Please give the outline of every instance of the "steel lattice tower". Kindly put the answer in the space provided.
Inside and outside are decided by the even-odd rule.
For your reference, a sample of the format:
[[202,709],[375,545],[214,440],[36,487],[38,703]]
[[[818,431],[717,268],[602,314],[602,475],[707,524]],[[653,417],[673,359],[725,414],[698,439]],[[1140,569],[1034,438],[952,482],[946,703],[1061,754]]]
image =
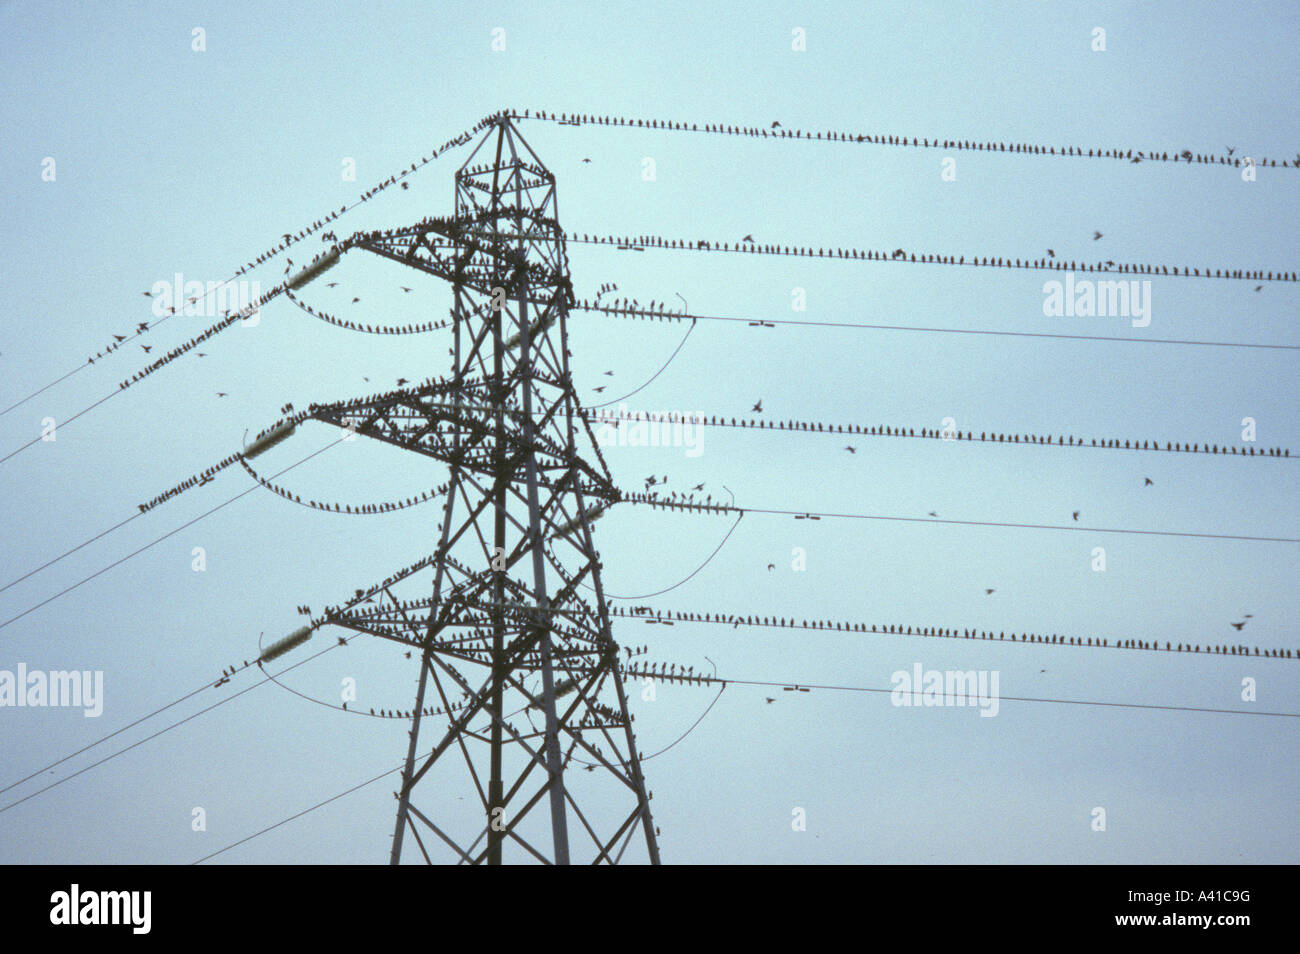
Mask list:
[[[557,220],[555,180],[505,115],[501,115],[456,174],[455,215],[423,220],[410,228],[355,234],[339,248],[362,248],[449,281],[453,289],[454,344],[451,376],[372,398],[311,407],[308,416],[446,463],[450,473],[435,554],[329,613],[329,622],[419,649],[421,666],[390,859],[399,864],[408,828],[425,861],[435,862],[440,840],[458,862],[499,864],[506,853],[548,862],[618,862],[640,834],[647,850],[628,857],[659,863],[656,837],[610,625],[591,523],[620,497],[572,387],[565,317],[573,299],[563,234]],[[452,771],[464,768],[484,811],[475,831],[446,830],[431,802],[453,790]],[[431,711],[449,719],[431,752],[421,755],[419,739]],[[546,851],[542,799],[548,803],[552,843]],[[402,593],[432,576],[430,591]]]

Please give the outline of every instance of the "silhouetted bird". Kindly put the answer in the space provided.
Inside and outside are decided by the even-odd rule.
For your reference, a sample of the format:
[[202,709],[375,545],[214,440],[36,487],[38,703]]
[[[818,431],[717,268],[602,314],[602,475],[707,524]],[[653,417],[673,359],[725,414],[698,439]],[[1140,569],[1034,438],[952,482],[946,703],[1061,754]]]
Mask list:
[[1104,234],[1098,231],[1094,231],[1093,241],[1099,240]]
[[1245,621],[1240,622],[1235,622],[1229,624],[1239,631],[1241,631],[1245,625]]
[[766,703],[770,704],[775,702],[775,699],[772,697],[765,697],[765,699]]
[[589,158],[585,158],[581,161],[584,163],[591,163],[592,160]]
[[1144,477],[1144,486],[1148,486],[1153,485],[1153,481],[1148,477]]
[[1054,258],[1055,256],[1054,250],[1053,250],[1049,248],[1047,252],[1049,256],[1050,257]]
[[938,516],[936,512],[932,511],[928,513],[928,516],[932,517],[936,517]]
[[775,569],[775,564],[773,563],[769,563],[767,567],[768,570],[771,571]]
[[337,282],[333,282],[331,283],[327,283],[327,287],[333,288],[337,286],[338,284]]
[[344,637],[338,637],[338,645],[344,646],[348,645]]
[[125,336],[114,334],[113,336],[116,341],[120,342],[125,340]]
[[762,413],[762,401],[761,399],[753,405],[752,410],[753,412]]
[[412,291],[412,289],[408,287],[403,286],[399,286],[404,293],[408,293]]
[[995,592],[995,590],[991,588],[986,588],[986,595],[989,595]]
[[228,392],[217,392],[217,396],[220,397],[218,398],[228,396]]
[[1074,511],[1072,515],[1073,516],[1073,520],[1077,522],[1078,520],[1080,511]]
[[359,297],[355,297],[352,299],[352,303],[356,303],[359,302]]

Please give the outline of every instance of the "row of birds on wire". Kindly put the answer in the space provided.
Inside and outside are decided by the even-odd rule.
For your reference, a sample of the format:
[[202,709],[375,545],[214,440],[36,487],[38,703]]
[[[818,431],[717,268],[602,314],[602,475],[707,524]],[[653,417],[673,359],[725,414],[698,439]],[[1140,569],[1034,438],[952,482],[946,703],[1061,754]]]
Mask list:
[[[210,295],[304,239],[318,232],[347,212],[368,201],[392,185],[399,184],[404,190],[409,186],[404,180],[440,155],[471,140],[474,134],[495,121],[495,114],[483,118],[468,129],[449,139],[418,160],[379,181],[376,185],[361,193],[356,200],[324,215],[296,232],[283,233],[280,241],[250,259],[223,282],[209,285],[204,296]],[[142,322],[137,326],[135,335],[129,337],[114,335],[115,341],[97,353],[88,363],[113,352],[123,343],[145,333],[160,322]],[[337,236],[330,230],[321,236],[328,241],[337,241]],[[192,304],[199,300],[195,297],[187,300]],[[171,307],[171,315],[176,315],[176,307]],[[151,297],[151,292],[144,292],[145,297]]]
[[937,265],[1073,272],[1285,282],[1292,283],[1300,281],[1295,271],[1201,267],[1156,265],[1143,263],[1115,263],[1113,259],[1090,262],[1060,260],[1052,256],[1032,260],[997,256],[972,256],[968,263],[965,255],[909,252],[901,248],[890,251],[840,247],[820,247],[755,243],[750,236],[736,243],[704,239],[674,239],[656,235],[628,236],[603,235],[572,232],[565,234],[567,241],[581,244],[610,245],[623,250],[644,251],[647,247],[669,250],[708,251],[881,262],[900,262]]
[[[660,610],[642,606],[630,608],[615,605],[610,608],[610,615],[652,623],[681,622],[745,626],[887,635],[901,635],[976,640],[989,640],[1056,645],[1080,648],[1111,648],[1179,653],[1253,656],[1264,658],[1300,659],[1300,649],[1264,648],[1242,644],[1201,644],[1178,642],[1125,638],[1066,636],[1055,634],[1021,633],[963,628],[927,627],[898,624],[878,624],[828,619],[800,619],[762,615]],[[1230,625],[1239,632],[1252,615],[1247,613],[1245,619]]]
[[1122,160],[1135,165],[1144,161],[1233,166],[1254,165],[1265,167],[1300,168],[1300,152],[1291,160],[1237,156],[1235,147],[1227,146],[1223,154],[1198,153],[1186,148],[1171,150],[1091,147],[1087,149],[1077,146],[1048,146],[1019,142],[984,141],[933,137],[912,137],[882,134],[855,133],[841,130],[811,131],[783,126],[779,119],[765,125],[706,123],[625,117],[526,110],[522,112],[505,111],[511,119],[536,119],[574,126],[591,125],[692,132],[750,137],[860,143],[875,145],[969,151]]
[[[1239,456],[1253,456],[1263,458],[1290,458],[1289,449],[1281,447],[1256,448],[1252,446],[1220,445],[1200,442],[1168,441],[1129,439],[1107,438],[1077,438],[1071,435],[1021,434],[981,431],[977,437],[972,430],[921,428],[883,425],[839,424],[808,420],[750,419],[686,413],[586,409],[592,424],[618,427],[625,423],[639,424],[711,426],[807,433],[837,434],[1010,444]],[[755,413],[763,413],[761,398],[750,410]],[[856,453],[857,446],[846,445],[845,452]]]

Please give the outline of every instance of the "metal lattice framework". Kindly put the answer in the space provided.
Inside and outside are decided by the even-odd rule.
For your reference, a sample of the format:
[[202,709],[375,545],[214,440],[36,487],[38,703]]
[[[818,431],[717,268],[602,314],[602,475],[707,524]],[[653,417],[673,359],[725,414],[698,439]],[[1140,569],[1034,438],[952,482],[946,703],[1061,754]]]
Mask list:
[[[456,175],[455,215],[424,220],[409,228],[355,234],[342,247],[365,249],[449,281],[455,296],[452,376],[368,399],[313,406],[309,416],[447,463],[450,475],[435,557],[415,573],[398,573],[369,598],[332,614],[328,622],[419,649],[421,667],[390,860],[399,864],[408,827],[424,860],[495,864],[510,860],[618,862],[627,858],[659,863],[657,843],[609,621],[591,523],[619,497],[574,390],[568,362],[566,316],[573,299],[562,232],[557,222],[554,178],[504,115],[497,120]],[[417,755],[430,711],[446,716],[448,723],[429,755]],[[468,784],[482,806],[470,822],[450,797]],[[549,804],[550,844],[546,845],[543,799]],[[594,464],[579,454],[580,440],[594,452]],[[580,585],[594,593],[594,603],[580,596]]]

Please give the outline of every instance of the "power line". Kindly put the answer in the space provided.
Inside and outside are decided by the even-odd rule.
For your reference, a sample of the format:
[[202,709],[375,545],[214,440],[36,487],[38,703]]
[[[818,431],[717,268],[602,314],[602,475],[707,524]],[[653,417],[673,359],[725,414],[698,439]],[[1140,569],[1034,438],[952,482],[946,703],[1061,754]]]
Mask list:
[[1294,283],[1300,280],[1295,272],[1254,269],[1230,269],[1205,267],[1155,265],[1144,263],[1117,263],[1110,260],[1093,263],[1047,259],[1025,259],[996,256],[972,256],[972,262],[965,262],[966,255],[908,252],[900,248],[892,251],[837,247],[820,247],[673,239],[652,235],[634,236],[590,235],[573,232],[565,235],[566,241],[580,244],[611,245],[620,250],[643,251],[648,248],[678,251],[712,252],[911,264],[1101,274],[1114,278],[1120,276],[1150,276]]
[[[232,497],[115,561],[18,614],[0,623],[0,630],[40,608],[61,597],[110,570],[247,495],[263,488],[257,484]],[[278,477],[342,442],[347,437],[338,439],[296,462],[273,476]],[[47,566],[69,554],[65,554],[45,565]],[[68,552],[75,552],[80,546]]]
[[929,137],[922,138],[882,134],[855,133],[841,130],[810,131],[784,127],[777,121],[766,127],[741,124],[689,123],[684,121],[560,113],[527,110],[522,114],[512,111],[507,114],[513,119],[548,121],[571,126],[595,125],[631,127],[662,131],[676,131],[770,139],[856,143],[874,145],[1018,154],[1067,158],[1112,159],[1131,163],[1152,162],[1219,165],[1241,168],[1243,164],[1274,168],[1300,168],[1300,153],[1294,160],[1258,159],[1217,154],[1195,153],[1186,149],[1108,149],[1071,146],[1050,146],[1028,143]]
[[1230,540],[1257,542],[1300,543],[1300,538],[1274,537],[1188,532],[1020,523],[946,519],[942,518],[857,514],[802,510],[787,510],[771,508],[736,507],[731,505],[696,503],[666,500],[641,493],[624,495],[624,502],[648,505],[654,508],[673,509],[697,513],[711,513],[738,512],[793,516],[797,519],[810,519],[833,518],[941,524],[1021,529],[1032,529]]
[[872,623],[826,619],[803,620],[759,614],[732,614],[653,609],[648,613],[613,605],[611,615],[652,624],[696,623],[720,625],[774,628],[877,635],[909,636],[1085,648],[1157,652],[1174,654],[1250,656],[1261,658],[1300,660],[1300,650],[1278,649],[1260,651],[1259,646],[1197,644],[1166,641],[1163,648],[1157,640],[1115,639],[1108,637],[1081,637],[1023,632],[1019,633],[966,628]]
[[1138,337],[1080,335],[1057,333],[910,326],[851,322],[753,318],[696,314],[635,307],[611,307],[580,299],[571,309],[602,313],[609,317],[623,317],[632,319],[664,321],[701,320],[746,324],[751,327],[772,327],[779,326],[842,329],[854,329],[1015,337],[1110,342],[1142,343],[1300,351],[1300,345],[1234,342]]
[[[1086,439],[1063,435],[982,431],[977,438],[971,430],[921,428],[919,434],[915,428],[893,425],[837,424],[814,420],[741,418],[675,412],[603,411],[590,418],[591,423],[626,422],[664,427],[709,426],[794,433],[927,439],[949,442],[971,442],[1004,445],[1042,446],[1230,456],[1270,459],[1300,460],[1300,455],[1292,457],[1288,448],[1270,447],[1256,453],[1254,448],[1239,450],[1234,446],[1185,441],[1166,441],[1163,448],[1158,440],[1130,438],[1121,442],[1119,438]],[[603,404],[584,407],[584,412],[599,409]]]
[[[473,134],[493,120],[490,116],[482,119],[472,127],[435,148],[432,153],[398,173],[392,174],[364,193],[353,204],[342,206],[338,211],[328,213],[297,233],[284,233],[284,241],[251,259],[228,279],[209,286],[202,296],[197,296],[196,300],[205,302],[209,296],[237,280],[239,276],[274,257],[295,243],[318,231],[328,224],[390,186],[412,175],[443,152],[469,141]],[[80,365],[0,411],[1,416],[94,363],[92,358],[85,364]],[[141,336],[145,332],[141,331],[126,337],[121,342],[115,341],[104,349],[102,354],[106,355]],[[172,313],[147,326],[147,330],[152,330],[178,313],[173,306]]]

